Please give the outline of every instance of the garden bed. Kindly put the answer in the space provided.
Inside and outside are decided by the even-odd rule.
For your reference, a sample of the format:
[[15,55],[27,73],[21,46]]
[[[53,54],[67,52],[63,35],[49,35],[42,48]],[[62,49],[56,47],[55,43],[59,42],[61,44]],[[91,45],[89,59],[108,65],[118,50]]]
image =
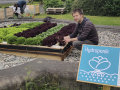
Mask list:
[[[4,44],[0,44],[0,51],[7,51],[10,55],[10,53],[13,54],[18,55],[18,54],[22,56],[23,53],[25,55],[23,56],[28,56],[28,53],[30,57],[35,57],[35,55],[44,55],[40,57],[44,58],[50,59],[50,56],[55,58],[56,56],[56,60],[64,60],[64,59],[70,52],[72,48],[73,47],[69,44],[68,43],[65,47],[57,48],[52,47],[40,46],[26,45],[16,45]],[[51,59],[53,59],[52,57]]]
[[44,57],[46,58],[49,54],[52,57],[56,56],[60,58],[60,60],[64,60],[64,59],[70,52],[72,48],[71,44],[70,43],[66,45],[64,41],[63,42],[63,37],[68,35],[73,32],[74,28],[75,28],[75,24],[63,25],[65,24],[60,24],[47,22],[46,23],[42,22],[37,22],[35,23],[31,23],[25,24],[27,23],[21,24],[15,24],[7,26],[1,27],[0,30],[1,34],[0,35],[0,42],[1,40],[0,46],[0,50],[3,51],[12,52],[27,53],[41,55],[48,55]]

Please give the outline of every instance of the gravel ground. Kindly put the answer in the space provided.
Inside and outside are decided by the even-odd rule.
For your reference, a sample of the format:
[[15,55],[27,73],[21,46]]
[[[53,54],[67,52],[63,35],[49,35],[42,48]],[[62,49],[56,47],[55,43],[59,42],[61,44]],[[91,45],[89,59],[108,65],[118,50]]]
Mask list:
[[27,62],[35,60],[35,58],[27,57],[18,56],[10,54],[6,54],[0,53],[0,70],[5,69],[19,65],[23,64]]
[[[108,31],[104,30],[106,31],[101,30],[103,31],[98,31],[99,41],[99,45],[103,46],[107,46],[120,47],[120,33],[116,32],[114,32],[107,30]],[[81,51],[78,50],[74,48],[72,51],[72,52],[63,60],[68,62],[79,61],[80,59],[80,57]]]
[[98,31],[99,39],[99,45],[109,46],[120,47],[120,32],[104,31]]
[[[13,55],[0,53],[0,70],[8,68],[15,66],[20,65],[25,63],[36,59],[37,58],[33,58],[27,57],[29,58],[25,57],[22,57]],[[99,29],[98,33],[99,37],[99,45],[109,46],[120,47],[120,32],[115,32],[108,30],[102,30],[100,31]],[[69,55],[63,60],[66,62],[72,62],[76,61],[79,62],[80,58],[81,51],[78,50],[74,48],[73,49]],[[0,27],[5,26],[16,23],[20,24],[21,23],[34,22],[32,21],[20,21],[19,23],[17,22],[5,22],[0,24]]]
[[27,23],[34,22],[38,22],[36,21],[19,21],[20,22],[18,23],[18,21],[14,21],[15,22],[12,21],[10,22],[8,22],[0,23],[0,27],[7,26],[15,23],[19,24],[23,23]]

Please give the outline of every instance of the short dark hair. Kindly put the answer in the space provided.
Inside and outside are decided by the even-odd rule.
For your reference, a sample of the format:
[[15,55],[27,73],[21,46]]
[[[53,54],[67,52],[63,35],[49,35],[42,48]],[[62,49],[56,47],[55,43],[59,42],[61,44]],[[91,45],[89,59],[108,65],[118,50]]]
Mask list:
[[81,9],[74,9],[72,13],[72,14],[78,12],[80,14],[84,15],[83,10]]

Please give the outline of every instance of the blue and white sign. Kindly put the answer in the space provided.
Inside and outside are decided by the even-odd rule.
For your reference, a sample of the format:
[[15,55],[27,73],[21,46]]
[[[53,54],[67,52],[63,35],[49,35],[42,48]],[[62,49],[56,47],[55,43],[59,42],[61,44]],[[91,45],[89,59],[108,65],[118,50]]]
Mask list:
[[101,85],[105,84],[115,86],[120,86],[120,48],[108,47],[101,46],[89,45],[83,45],[81,58],[78,71],[77,80],[78,81],[90,82],[94,83],[103,84]]

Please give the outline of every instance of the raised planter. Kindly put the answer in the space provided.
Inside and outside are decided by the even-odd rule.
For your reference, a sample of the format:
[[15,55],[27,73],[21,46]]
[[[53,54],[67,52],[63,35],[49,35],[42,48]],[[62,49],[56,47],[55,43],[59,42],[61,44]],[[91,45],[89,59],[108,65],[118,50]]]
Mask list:
[[[60,23],[57,27],[56,25],[58,24],[54,23],[52,23],[46,22],[48,23],[39,24],[41,25],[33,28],[28,26],[32,26],[33,24],[34,23],[27,25],[28,24],[23,24],[23,26],[16,28],[10,28],[12,27],[6,29],[7,28],[1,29],[1,38],[0,51],[4,51],[8,53],[12,53],[15,54],[19,53],[19,55],[24,54],[25,56],[29,54],[30,57],[33,57],[32,53],[33,55],[34,53],[34,57],[36,57],[35,55],[39,56],[41,59],[41,54],[43,58],[47,58],[50,59],[49,56],[50,56],[56,60],[64,60],[64,59],[70,52],[72,48],[71,44],[70,43],[66,45],[65,44],[63,41],[63,36],[65,36],[72,32],[75,25],[76,24],[70,24],[65,26],[61,24]],[[32,28],[24,31],[20,31],[23,27],[30,28]],[[13,34],[8,33],[8,35],[6,32],[10,32],[8,31],[13,29]],[[69,32],[67,32],[66,30],[69,29]],[[18,24],[14,24],[13,26],[17,25]],[[66,32],[64,34],[64,31],[66,31]],[[5,32],[4,32],[4,30],[7,31]],[[38,25],[38,24],[39,23],[35,24]],[[6,42],[6,43],[4,42],[5,40]],[[25,38],[20,38],[23,37]],[[12,31],[10,31],[11,33]],[[14,32],[15,31],[17,32]]]
[[65,47],[57,48],[52,47],[42,46],[28,45],[18,45],[4,44],[0,44],[0,51],[6,51],[10,53],[15,54],[19,53],[21,56],[21,52],[22,54],[23,52],[25,56],[28,56],[26,55],[25,54],[29,54],[29,57],[31,54],[31,57],[33,57],[32,54],[37,55],[43,55],[47,57],[42,57],[42,56],[40,57],[49,59],[50,55],[52,57],[56,57],[56,60],[64,60],[64,59],[70,52],[72,48],[71,44],[67,44]]

